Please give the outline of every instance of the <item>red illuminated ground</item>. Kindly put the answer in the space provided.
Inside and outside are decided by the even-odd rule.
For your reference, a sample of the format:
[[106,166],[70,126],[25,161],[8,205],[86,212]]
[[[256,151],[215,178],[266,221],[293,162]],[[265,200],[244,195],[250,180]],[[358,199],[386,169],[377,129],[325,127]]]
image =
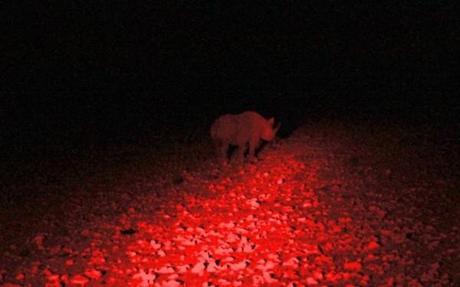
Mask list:
[[[460,286],[460,225],[456,219],[460,217],[458,180],[455,176],[456,143],[444,138],[425,136],[423,129],[412,132],[395,127],[359,127],[337,123],[307,124],[292,135],[264,151],[258,163],[231,166],[221,171],[209,160],[198,166],[167,175],[170,171],[150,157],[139,157],[113,172],[101,171],[83,183],[68,184],[72,190],[59,189],[64,195],[56,197],[60,205],[52,208],[41,199],[42,208],[31,198],[30,203],[24,202],[24,209],[46,210],[45,214],[20,211],[17,218],[8,212],[2,213],[4,246],[0,268],[0,286],[296,286]],[[31,231],[25,243],[18,239],[15,244],[6,234],[24,234],[26,229]],[[49,184],[36,189],[53,188]],[[33,225],[23,221],[30,219]]]

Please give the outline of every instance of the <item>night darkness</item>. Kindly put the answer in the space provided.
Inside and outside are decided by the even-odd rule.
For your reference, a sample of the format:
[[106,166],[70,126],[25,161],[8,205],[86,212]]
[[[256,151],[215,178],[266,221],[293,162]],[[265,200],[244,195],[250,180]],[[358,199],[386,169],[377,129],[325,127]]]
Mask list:
[[[0,69],[0,144],[2,160],[2,206],[7,208],[2,220],[6,222],[26,198],[35,196],[31,191],[44,177],[48,188],[54,182],[59,190],[76,184],[64,183],[74,176],[81,182],[97,178],[100,173],[111,173],[108,168],[134,154],[129,163],[139,162],[149,148],[164,154],[199,143],[211,149],[208,131],[211,124],[219,115],[253,110],[268,118],[272,116],[283,125],[279,133],[281,145],[300,129],[313,126],[309,140],[315,142],[315,135],[327,136],[333,123],[343,126],[397,126],[423,135],[404,142],[416,146],[421,137],[431,144],[447,143],[439,160],[449,175],[445,178],[446,189],[457,189],[454,198],[458,203],[458,187],[454,170],[458,156],[458,137],[453,136],[459,127],[458,81],[457,16],[454,12],[454,1],[413,1],[411,5],[396,1],[344,3],[347,1],[251,1],[232,3],[228,1],[41,1],[31,4],[23,0],[1,4]],[[191,181],[177,168],[171,172],[171,185],[186,186]],[[441,270],[450,275],[449,283],[460,282],[458,260]],[[44,209],[61,210],[64,199],[58,196],[44,205]],[[114,280],[108,268],[95,279],[86,273],[87,280]],[[190,173],[201,163],[188,159],[182,163]],[[303,277],[330,284],[335,280],[301,273]],[[134,150],[115,160],[113,150],[122,150],[127,146]],[[423,149],[425,159],[433,157],[437,148],[431,146]],[[0,286],[11,278],[7,271],[0,269]],[[356,286],[380,282],[354,278]],[[125,231],[141,234],[143,228],[125,227]],[[212,161],[210,149],[199,161]],[[118,215],[125,213],[121,204],[116,211],[104,211]],[[29,185],[34,187],[16,192],[11,188]],[[383,135],[371,128],[366,135],[372,139],[372,133]],[[348,272],[361,271],[353,263]],[[329,189],[340,188],[340,184],[330,184]],[[144,168],[144,177],[154,176]],[[434,174],[431,182],[442,181]],[[272,275],[285,284],[281,275]],[[359,129],[351,128],[359,139]],[[24,258],[36,256],[32,250]],[[248,164],[243,169],[255,168]],[[431,132],[437,136],[432,141]]]
[[457,84],[455,80],[454,15],[448,4],[362,4],[348,5],[323,1],[303,5],[293,2],[270,4],[254,2],[244,4],[206,3],[156,4],[95,1],[91,3],[50,3],[36,6],[9,4],[3,26],[7,28],[2,53],[2,97],[7,110],[2,119],[6,128],[2,129],[7,141],[40,141],[51,138],[82,141],[92,136],[102,140],[107,137],[131,138],[135,134],[154,133],[154,128],[166,125],[181,125],[184,121],[198,123],[205,118],[212,118],[221,113],[253,109],[295,123],[297,114],[308,115],[339,114],[346,116],[360,115],[385,117],[394,113],[416,117],[450,113],[445,108],[453,106]]

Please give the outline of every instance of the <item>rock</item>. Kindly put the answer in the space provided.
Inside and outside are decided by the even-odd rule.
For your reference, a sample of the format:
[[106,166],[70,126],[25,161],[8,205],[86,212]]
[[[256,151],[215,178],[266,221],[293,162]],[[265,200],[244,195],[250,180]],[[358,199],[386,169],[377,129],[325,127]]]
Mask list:
[[309,286],[314,286],[319,284],[318,281],[311,277],[308,277],[306,281],[306,285]]
[[45,235],[41,233],[39,233],[32,240],[35,245],[37,249],[42,250],[44,250],[44,246],[43,244],[45,237]]
[[229,263],[230,268],[234,271],[238,271],[243,270],[249,265],[249,261],[248,260],[244,260],[238,263],[230,264]]
[[273,273],[265,271],[264,270],[263,275],[264,282],[269,284],[272,283],[278,282],[278,280],[277,279],[273,277]]
[[297,268],[299,264],[299,260],[295,257],[293,257],[291,258],[282,264],[284,266],[288,267]]
[[75,275],[70,279],[70,283],[75,285],[78,286],[84,286],[88,284],[89,283],[89,279],[86,277],[82,275]]
[[231,282],[225,279],[220,279],[219,278],[218,283],[223,286],[227,286],[231,285]]
[[200,275],[203,275],[204,271],[205,271],[206,267],[204,263],[205,262],[197,262],[199,263],[195,264],[191,271],[192,273]]
[[322,272],[320,271],[314,271],[313,273],[313,277],[317,280],[323,280],[324,278],[324,276]]
[[164,266],[160,268],[155,270],[155,272],[159,273],[160,274],[171,274],[175,272],[172,266],[168,265],[167,265],[165,266]]
[[161,248],[161,243],[159,241],[155,240],[151,240],[150,243],[151,247],[156,250],[160,248]]
[[90,269],[85,271],[85,276],[94,280],[97,280],[101,278],[102,274],[101,272],[95,269]]
[[68,259],[65,261],[65,265],[68,266],[73,266],[75,263],[73,259]]
[[372,241],[368,243],[366,247],[367,247],[368,250],[375,250],[379,248],[380,246],[378,242],[376,241]]
[[187,264],[183,265],[177,266],[177,272],[181,274],[182,274],[188,271],[191,267],[189,264]]
[[183,286],[182,282],[175,279],[167,281],[166,281],[160,286],[167,287],[176,287]]
[[21,272],[19,273],[17,273],[15,277],[15,279],[19,281],[23,281],[25,278],[25,273]]
[[209,262],[207,267],[206,270],[207,272],[212,273],[216,272],[220,269],[218,265],[214,262],[216,261],[212,261],[210,262]]
[[361,271],[362,266],[360,262],[356,261],[352,261],[350,262],[346,262],[344,265],[345,270],[350,271],[357,272]]

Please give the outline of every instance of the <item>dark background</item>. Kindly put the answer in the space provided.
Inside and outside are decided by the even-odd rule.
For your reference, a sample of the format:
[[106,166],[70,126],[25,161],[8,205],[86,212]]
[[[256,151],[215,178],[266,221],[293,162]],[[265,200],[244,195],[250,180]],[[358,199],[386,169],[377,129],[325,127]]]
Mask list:
[[383,1],[379,4],[366,1],[247,1],[243,4],[226,1],[94,1],[11,1],[2,4],[0,57],[1,137],[3,150],[25,152],[40,146],[63,145],[103,145],[122,142],[140,142],[165,134],[165,130],[177,131],[208,128],[211,121],[219,114],[254,109],[266,116],[274,115],[282,122],[285,131],[293,130],[302,118],[311,119],[325,117],[368,120],[389,118],[430,121],[441,125],[458,123],[457,108],[458,78],[455,74],[459,49],[454,45],[458,39],[455,1]]

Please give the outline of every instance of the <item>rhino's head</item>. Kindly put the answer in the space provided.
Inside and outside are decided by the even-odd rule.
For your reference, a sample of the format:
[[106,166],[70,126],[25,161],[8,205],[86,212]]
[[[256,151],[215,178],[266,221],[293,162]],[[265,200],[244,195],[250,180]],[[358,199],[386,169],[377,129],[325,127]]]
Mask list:
[[270,141],[274,139],[280,127],[280,123],[279,122],[275,128],[274,126],[274,122],[275,122],[274,118],[270,118],[265,126],[262,132],[261,137],[263,140]]

